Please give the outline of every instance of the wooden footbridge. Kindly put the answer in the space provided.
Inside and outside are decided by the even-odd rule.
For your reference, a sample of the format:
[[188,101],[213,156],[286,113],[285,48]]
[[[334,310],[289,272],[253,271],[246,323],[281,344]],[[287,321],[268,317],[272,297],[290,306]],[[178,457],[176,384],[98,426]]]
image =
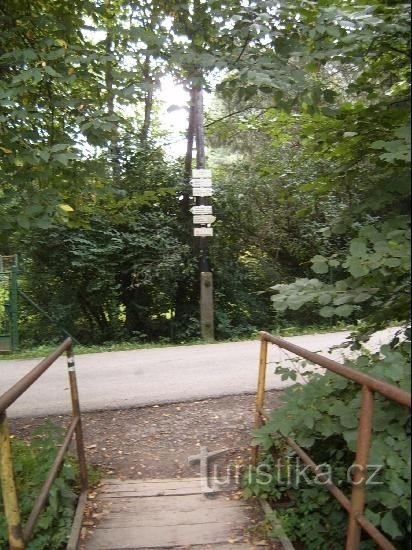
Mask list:
[[[0,478],[10,550],[24,550],[31,539],[37,521],[47,501],[51,486],[58,473],[73,437],[75,437],[79,467],[81,492],[67,550],[163,548],[254,548],[242,537],[249,522],[251,509],[247,503],[231,499],[229,494],[208,486],[201,463],[201,478],[175,480],[106,480],[98,491],[98,503],[102,511],[102,517],[96,528],[84,542],[79,542],[88,491],[87,467],[84,448],[72,342],[68,337],[51,355],[43,360],[0,397]],[[21,520],[14,479],[10,439],[6,411],[63,353],[67,353],[67,361],[73,417],[63,442],[24,527]],[[356,470],[350,499],[330,481],[325,480],[324,486],[348,512],[347,550],[358,550],[362,529],[381,549],[395,550],[395,546],[364,515],[366,488],[365,475],[371,442],[374,396],[377,393],[403,406],[411,407],[411,394],[383,381],[372,377],[267,333],[261,333],[261,346],[256,404],[255,426],[259,427],[265,422],[264,403],[268,343],[274,344],[311,362],[359,384],[363,390],[359,419],[357,448],[355,462]],[[319,478],[322,474],[315,463],[293,439],[289,437],[284,441]],[[280,536],[279,546],[290,549],[290,541]],[[257,462],[258,448],[254,449],[253,461]]]

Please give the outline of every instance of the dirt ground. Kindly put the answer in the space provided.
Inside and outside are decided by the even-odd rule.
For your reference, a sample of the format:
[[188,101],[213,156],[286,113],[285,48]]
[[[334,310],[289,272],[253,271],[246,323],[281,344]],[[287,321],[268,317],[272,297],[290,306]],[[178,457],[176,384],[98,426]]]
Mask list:
[[[189,465],[188,458],[199,453],[200,447],[205,446],[210,451],[229,449],[224,455],[225,463],[249,462],[251,434],[254,418],[254,395],[238,395],[183,403],[150,406],[137,409],[131,409],[88,412],[82,414],[84,438],[88,462],[100,466],[107,476],[124,479],[167,478],[193,477],[199,474],[199,465]],[[17,436],[29,437],[32,430],[44,422],[44,418],[26,418],[10,419],[10,431]],[[269,410],[279,404],[279,392],[274,391],[267,394],[266,407]],[[69,417],[62,415],[48,418],[55,423],[62,426],[68,426]],[[220,458],[215,461],[221,464]]]
[[[82,413],[82,419],[85,445],[88,462],[99,466],[104,472],[105,477],[124,479],[179,478],[200,476],[199,464],[189,464],[189,458],[199,454],[201,447],[207,447],[208,451],[227,450],[212,462],[214,479],[224,480],[228,476],[235,481],[237,473],[244,471],[251,458],[251,440],[254,417],[255,395],[238,395],[197,401],[151,406],[135,409],[99,411]],[[29,439],[31,431],[44,422],[44,418],[26,418],[10,419],[10,431],[17,436]],[[265,409],[269,410],[279,405],[280,391],[267,392]],[[263,515],[257,510],[250,529],[254,539],[262,537],[258,527]],[[67,426],[70,420],[69,416],[61,415],[48,418],[58,425]],[[99,511],[90,506],[89,511],[89,530],[94,523],[93,516],[98,517]],[[276,548],[276,543],[260,542],[261,547]],[[232,498],[241,498],[235,494]]]

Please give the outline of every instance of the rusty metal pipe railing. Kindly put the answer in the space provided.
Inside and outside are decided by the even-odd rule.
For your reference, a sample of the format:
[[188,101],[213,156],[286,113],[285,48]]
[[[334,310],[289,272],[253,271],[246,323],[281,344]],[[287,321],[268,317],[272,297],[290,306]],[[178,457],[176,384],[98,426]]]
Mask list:
[[3,412],[27,390],[56,360],[59,357],[72,346],[71,338],[67,338],[47,357],[44,359],[35,367],[25,375],[8,390],[0,396],[0,414]]
[[367,534],[375,541],[382,550],[396,550],[396,548],[376,527],[368,520],[362,515],[356,514],[356,520]]
[[366,495],[366,476],[368,457],[372,439],[373,419],[374,393],[365,385],[362,388],[362,397],[359,422],[355,462],[354,466],[356,466],[353,478],[352,491],[351,508],[349,512],[349,519],[346,548],[349,550],[358,546],[360,542],[361,528],[357,520],[357,516],[362,514],[364,507]]
[[[317,476],[324,480],[325,486],[348,513],[349,517],[346,544],[346,550],[357,550],[359,547],[362,528],[383,550],[395,550],[394,546],[363,514],[366,498],[366,479],[365,475],[372,437],[372,431],[374,396],[374,392],[379,393],[387,398],[404,406],[411,406],[411,394],[399,388],[384,381],[377,379],[323,356],[300,347],[285,340],[265,332],[260,332],[261,344],[257,393],[256,398],[255,425],[257,429],[265,423],[264,406],[265,381],[267,362],[267,344],[270,342],[335,373],[355,382],[362,386],[362,396],[355,462],[352,466],[356,467],[353,480],[351,500],[335,485],[323,475],[316,464],[302,448],[291,437],[282,437],[286,442]],[[255,446],[252,452],[252,463],[256,465],[258,456],[259,447]]]
[[78,391],[76,374],[75,369],[75,361],[73,351],[73,346],[71,345],[67,351],[67,359],[72,408],[72,413],[74,418],[78,418],[78,424],[75,432],[76,444],[79,466],[80,484],[82,492],[87,491],[88,487],[87,465],[83,437],[79,396]]
[[365,386],[378,393],[405,406],[411,407],[411,394],[397,387],[386,382],[372,377],[347,366],[341,364],[331,359],[305,349],[281,338],[277,337],[265,332],[260,332],[261,338],[293,353],[314,363],[346,378]]
[[[76,548],[81,526],[80,520],[87,498],[88,481],[87,476],[87,466],[82,432],[81,417],[73,351],[73,346],[71,338],[67,338],[56,350],[38,364],[0,397],[0,478],[8,532],[9,545],[11,550],[24,550],[32,534],[37,520],[47,502],[49,492],[63,462],[67,451],[74,435],[76,439],[76,447],[79,465],[81,493],[77,506],[74,525],[70,539],[70,548]],[[10,438],[6,413],[7,408],[15,402],[65,351],[67,355],[67,361],[73,419],[66,432],[64,440],[55,458],[52,466],[32,508],[31,512],[24,528],[22,528],[13,472]]]

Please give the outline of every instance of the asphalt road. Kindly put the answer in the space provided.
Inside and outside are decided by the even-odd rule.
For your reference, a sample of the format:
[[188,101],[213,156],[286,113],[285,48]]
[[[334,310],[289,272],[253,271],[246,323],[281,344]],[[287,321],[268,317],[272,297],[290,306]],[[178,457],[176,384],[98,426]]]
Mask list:
[[[254,392],[256,387],[259,351],[259,340],[228,343],[206,344],[87,354],[76,356],[76,368],[82,411],[126,408]],[[65,358],[62,357],[7,410],[10,416],[18,417],[65,413],[70,411],[70,399]],[[39,362],[35,359],[0,361],[0,395],[5,391]],[[291,337],[287,339],[303,347],[327,355],[327,349],[343,342],[349,333],[345,332]],[[267,389],[281,389],[291,383],[283,381],[274,373],[274,365],[268,364]],[[281,360],[287,365],[294,366],[288,359],[291,355],[270,344],[268,359],[269,363]],[[331,357],[339,358],[335,351]]]

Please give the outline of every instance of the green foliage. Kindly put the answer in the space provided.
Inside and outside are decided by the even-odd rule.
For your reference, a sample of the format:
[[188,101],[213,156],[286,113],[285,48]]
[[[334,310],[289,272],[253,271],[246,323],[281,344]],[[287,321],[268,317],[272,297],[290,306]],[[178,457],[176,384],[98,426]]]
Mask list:
[[[296,263],[296,272],[274,277],[271,285],[273,305],[277,316],[312,315],[333,320],[341,318],[357,324],[361,331],[351,343],[357,350],[374,330],[386,326],[394,319],[407,323],[410,309],[410,238],[408,212],[410,193],[408,182],[410,154],[410,116],[408,104],[410,97],[410,13],[402,3],[389,4],[377,0],[357,5],[347,1],[307,3],[280,2],[277,10],[269,13],[260,2],[247,7],[241,21],[255,21],[256,27],[248,27],[252,35],[220,88],[229,112],[236,110],[236,123],[223,122],[221,130],[215,127],[213,140],[229,141],[236,152],[250,151],[258,173],[261,151],[274,156],[278,150],[287,158],[287,147],[303,168],[300,182],[295,181],[298,172],[290,159],[291,171],[284,170],[284,179],[271,180],[277,166],[265,174],[270,185],[270,198],[285,188],[286,204],[270,227],[272,235],[285,221],[288,206],[292,205],[294,222],[299,220],[299,230],[306,229],[303,252]],[[310,383],[287,390],[282,406],[273,412],[267,426],[256,435],[266,452],[275,447],[282,460],[289,455],[283,444],[272,437],[274,432],[293,436],[320,463],[329,463],[339,470],[347,468],[353,460],[359,401],[356,387],[328,374],[312,378]],[[383,464],[382,485],[368,487],[368,517],[401,547],[409,534],[410,511],[408,503],[408,454],[406,433],[409,428],[407,412],[387,400],[377,398],[371,462]],[[268,495],[277,501],[277,507],[287,501],[289,506],[281,509],[285,527],[291,536],[303,541],[308,548],[327,548],[340,542],[345,514],[319,486],[283,489],[275,483]],[[364,353],[351,365],[407,389],[409,380],[410,333],[403,342],[398,338],[370,358]],[[285,379],[297,380],[297,370],[282,366],[276,371]],[[259,480],[255,479],[247,491],[257,495]],[[264,144],[258,142],[263,130],[267,136]],[[275,246],[280,250],[283,242],[278,238]],[[273,473],[275,465],[269,461],[269,472]]]
[[[264,499],[275,504],[277,518],[281,520],[282,531],[292,540],[303,542],[308,549],[330,549],[330,541],[345,541],[342,537],[342,526],[346,519],[346,513],[335,500],[331,499],[326,489],[316,486],[307,486],[299,483],[299,491],[292,490],[299,476],[293,462],[293,455],[284,453],[282,461],[274,459],[272,454],[267,454],[256,469],[253,469],[242,478],[243,496],[247,498],[255,497]],[[270,534],[274,538],[280,534],[277,530],[272,528]],[[276,442],[280,453],[281,442]]]
[[[51,422],[46,422],[33,432],[30,443],[18,438],[12,438],[12,454],[17,493],[23,522],[26,521],[36,498],[54,460],[59,445],[63,439],[63,430]],[[47,504],[39,518],[34,531],[32,539],[26,547],[30,550],[44,550],[51,548],[58,550],[66,547],[74,515],[78,493],[78,469],[73,457],[67,455],[59,473],[51,488]],[[0,547],[7,547],[7,529],[2,502],[0,499]],[[99,480],[99,473],[92,472],[94,481]]]
[[[347,477],[347,471],[355,457],[356,441],[360,401],[359,386],[335,374],[310,375],[311,382],[303,386],[297,385],[284,391],[281,408],[273,410],[266,425],[256,432],[255,439],[267,453],[274,448],[278,458],[291,467],[290,479],[297,479],[296,472],[300,467],[281,439],[274,439],[273,433],[292,437],[306,450],[316,463],[330,465],[334,482],[350,497],[350,486]],[[400,545],[410,537],[410,463],[408,432],[410,425],[409,411],[384,397],[376,396],[373,426],[373,440],[368,462],[371,466],[368,476],[374,473],[372,465],[381,467],[372,483],[367,485],[367,517]],[[293,540],[303,540],[308,548],[327,548],[330,540],[339,541],[345,535],[340,527],[347,514],[334,503],[324,487],[312,483],[300,485],[286,484],[284,475],[280,483],[276,476],[267,496],[276,502],[287,497],[287,509],[280,508],[284,527]],[[352,360],[347,360],[346,365],[405,389],[410,389],[410,339],[397,338],[389,345],[381,346],[380,350],[372,354],[362,353]],[[275,371],[294,380],[294,369],[279,367]],[[258,481],[252,479],[247,494],[256,494]],[[275,472],[272,456],[264,460],[262,464],[270,464],[269,475]],[[315,535],[310,527],[319,521],[321,513],[323,518]]]
[[217,220],[215,224],[216,234],[211,245],[212,260],[218,287],[216,304],[219,312],[221,295],[225,313],[235,320],[238,327],[242,321],[261,328],[276,325],[285,327],[289,324],[305,326],[315,322],[315,315],[309,308],[295,316],[289,312],[285,315],[277,315],[275,321],[271,320],[269,305],[270,288],[274,281],[283,282],[305,272],[309,274],[308,264],[313,254],[325,250],[325,239],[319,231],[320,226],[340,209],[340,197],[326,197],[321,200],[305,187],[309,178],[315,178],[326,168],[321,160],[313,160],[295,143],[296,131],[294,118],[286,114],[277,115],[278,121],[274,121],[271,113],[256,114],[252,112],[249,116],[240,115],[240,120],[232,120],[216,124],[210,132],[210,138],[215,147],[222,146],[221,156],[227,155],[226,144],[232,140],[231,135],[241,134],[241,140],[233,139],[231,145],[235,152],[224,160],[217,157],[215,205]]
[[276,311],[284,311],[288,309],[297,310],[305,304],[314,303],[320,306],[319,314],[324,317],[348,317],[354,314],[358,317],[372,321],[383,320],[382,313],[389,319],[407,317],[410,305],[408,289],[410,278],[410,233],[407,217],[397,217],[377,227],[373,225],[365,225],[359,231],[358,236],[348,242],[347,249],[340,254],[336,253],[328,257],[318,255],[312,258],[312,270],[319,275],[328,274],[332,270],[339,269],[341,278],[333,284],[316,279],[299,279],[293,283],[276,285],[271,288],[278,293],[271,298]]
[[[176,280],[178,265],[185,250],[174,236],[171,224],[160,214],[146,213],[126,226],[112,225],[102,217],[92,216],[89,229],[66,229],[56,227],[44,234],[38,233],[32,236],[29,244],[31,258],[41,270],[34,275],[45,282],[45,286],[38,288],[34,298],[57,317],[61,325],[84,341],[116,339],[134,331],[149,334],[156,324],[155,315],[160,323],[160,315],[173,308],[173,285]],[[28,339],[32,323],[34,331],[42,321],[37,314],[28,324],[29,318],[23,328]],[[46,243],[50,243],[51,237],[56,246],[46,248]],[[34,313],[31,306],[26,306],[30,315]],[[32,284],[29,278],[26,284]],[[155,232],[156,240],[152,239]]]

